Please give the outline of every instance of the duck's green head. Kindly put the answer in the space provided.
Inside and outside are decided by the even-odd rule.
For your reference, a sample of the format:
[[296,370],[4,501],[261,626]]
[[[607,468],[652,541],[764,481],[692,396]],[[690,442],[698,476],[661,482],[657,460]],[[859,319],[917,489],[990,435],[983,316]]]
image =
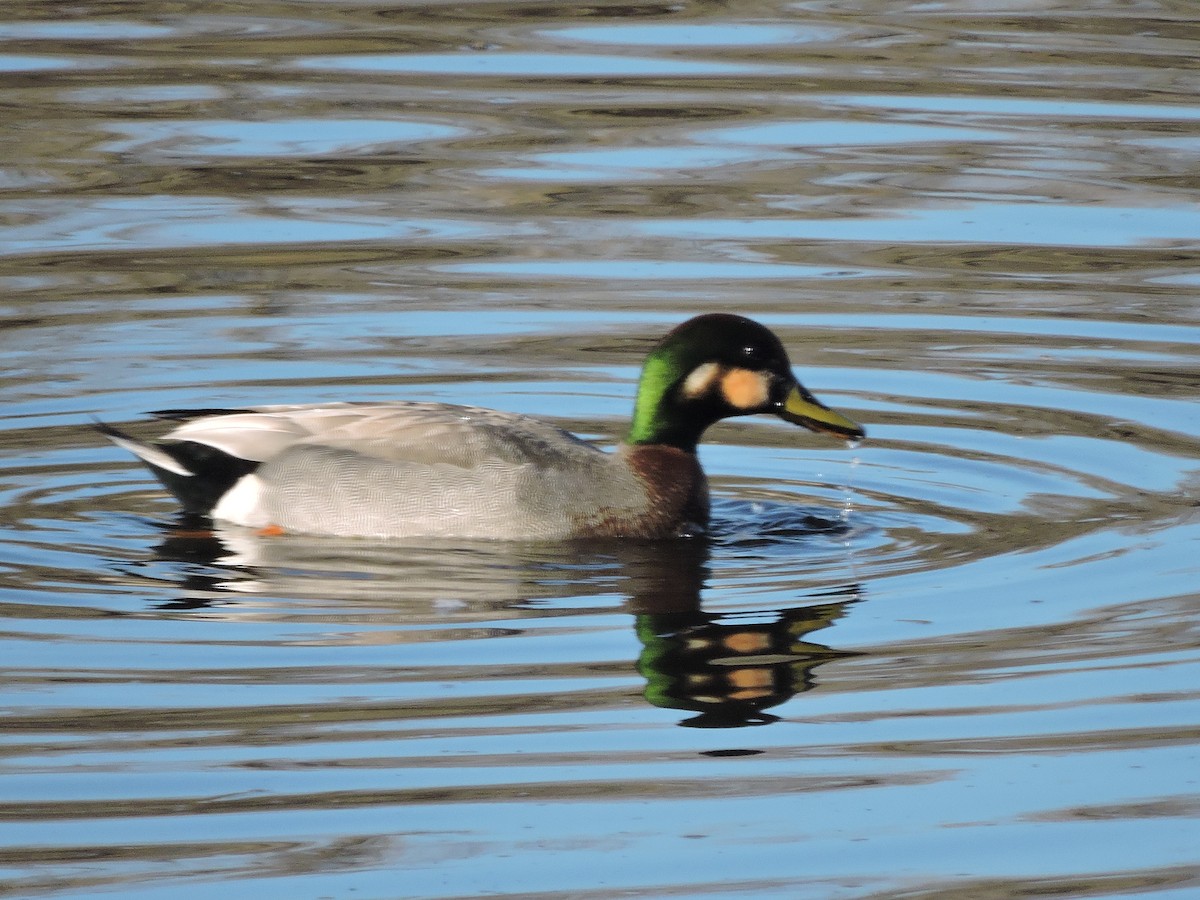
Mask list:
[[787,354],[778,337],[762,325],[744,317],[728,314],[709,314],[690,319],[667,334],[648,355],[641,375],[633,420],[626,442],[633,444],[664,444],[693,452],[705,429],[722,418],[760,413],[773,413],[788,422],[855,441],[866,435],[860,426],[817,401],[793,376]]

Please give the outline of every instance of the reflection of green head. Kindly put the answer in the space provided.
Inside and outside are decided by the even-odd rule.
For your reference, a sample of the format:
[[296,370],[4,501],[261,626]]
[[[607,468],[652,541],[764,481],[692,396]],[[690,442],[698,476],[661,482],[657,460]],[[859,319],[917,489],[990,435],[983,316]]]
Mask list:
[[638,616],[637,633],[644,648],[638,659],[638,670],[646,680],[644,695],[651,704],[663,708],[696,711],[704,715],[683,724],[711,727],[734,727],[751,724],[762,724],[773,719],[761,711],[786,700],[795,693],[792,660],[747,661],[739,664],[736,648],[750,631],[750,642],[759,645],[769,643],[768,628],[754,627],[748,630],[710,624],[664,633],[660,631],[663,623],[659,617]]
[[636,616],[636,633],[644,648],[638,659],[638,671],[646,679],[645,698],[657,707],[699,712],[702,716],[680,723],[695,727],[735,727],[774,721],[765,711],[812,687],[812,670],[825,661],[848,654],[803,640],[805,634],[828,625],[842,614],[844,605],[837,603],[781,611],[772,622],[751,624],[741,619],[707,615],[697,610],[685,614]]

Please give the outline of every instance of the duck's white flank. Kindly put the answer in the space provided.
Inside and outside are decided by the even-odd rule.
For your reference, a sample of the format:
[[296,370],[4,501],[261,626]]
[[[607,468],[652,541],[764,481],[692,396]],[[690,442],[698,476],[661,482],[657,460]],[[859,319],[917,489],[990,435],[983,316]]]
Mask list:
[[249,474],[238,480],[221,498],[211,512],[212,517],[245,526],[262,528],[270,524],[261,505],[264,483],[254,474]]

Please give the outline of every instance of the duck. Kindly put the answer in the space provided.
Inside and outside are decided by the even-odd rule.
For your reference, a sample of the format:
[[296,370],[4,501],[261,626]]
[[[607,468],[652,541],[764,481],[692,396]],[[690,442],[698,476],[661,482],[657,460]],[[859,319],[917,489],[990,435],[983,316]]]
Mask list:
[[693,317],[669,331],[648,353],[638,381],[632,419],[622,442],[610,452],[536,417],[471,406],[414,401],[273,405],[234,409],[160,410],[149,415],[177,423],[157,440],[145,441],[104,423],[95,424],[109,439],[138,458],[179,502],[185,515],[252,529],[263,535],[299,534],[380,538],[438,538],[554,541],[587,538],[665,538],[703,533],[709,525],[709,487],[696,450],[706,429],[725,418],[767,413],[795,425],[856,443],[866,437],[863,427],[817,400],[796,378],[782,341],[767,326],[728,312]]

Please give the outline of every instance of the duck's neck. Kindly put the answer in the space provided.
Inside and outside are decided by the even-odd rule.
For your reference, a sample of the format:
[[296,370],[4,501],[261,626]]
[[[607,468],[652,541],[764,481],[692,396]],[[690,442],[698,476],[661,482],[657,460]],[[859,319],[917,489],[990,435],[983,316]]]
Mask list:
[[671,426],[656,420],[651,427],[639,429],[636,423],[631,428],[625,439],[626,444],[637,447],[669,447],[695,455],[701,434],[692,428]]
[[668,446],[694,455],[706,423],[698,423],[689,417],[682,415],[666,391],[658,389],[655,385],[647,386],[644,376],[639,390],[631,424],[624,443],[634,446]]
[[635,446],[667,446],[694,455],[702,434],[717,417],[698,403],[688,403],[685,409],[677,387],[691,367],[689,361],[666,347],[660,346],[647,357],[640,376],[631,425],[626,437],[626,443]]

